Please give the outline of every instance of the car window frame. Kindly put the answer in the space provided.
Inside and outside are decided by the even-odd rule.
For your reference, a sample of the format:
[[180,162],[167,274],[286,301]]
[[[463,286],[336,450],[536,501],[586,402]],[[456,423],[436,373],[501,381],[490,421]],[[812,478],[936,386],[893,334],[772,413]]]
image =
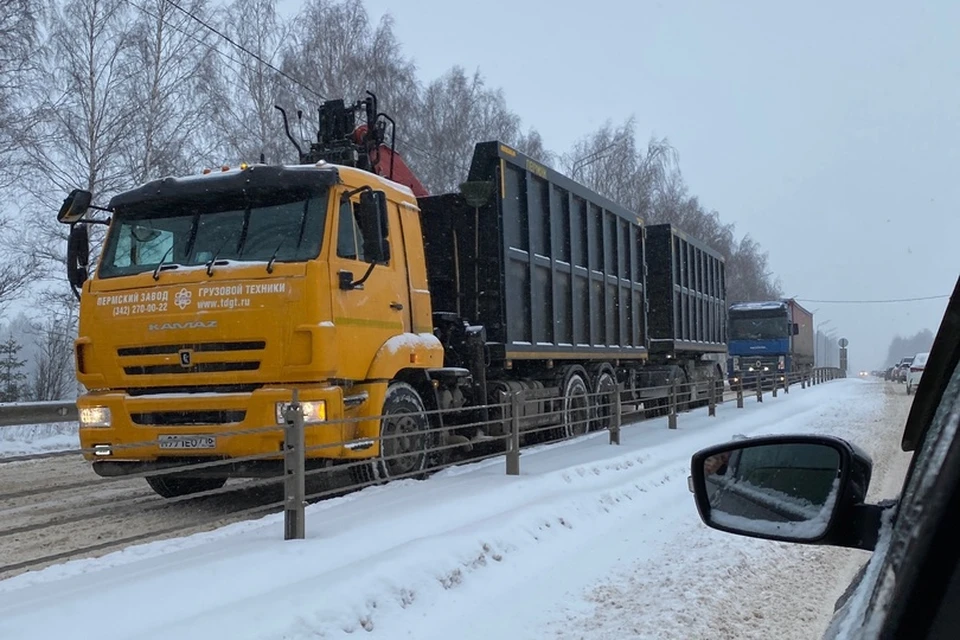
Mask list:
[[[920,625],[933,625],[933,615],[939,608],[944,591],[937,593],[928,577],[943,571],[944,557],[936,552],[942,545],[937,539],[949,506],[955,499],[960,480],[960,363],[954,361],[950,378],[945,387],[932,422],[911,463],[912,471],[905,480],[891,533],[891,543],[883,559],[878,578],[874,583],[867,615],[884,615],[881,637],[921,638]],[[885,590],[884,583],[888,576],[894,578],[892,586]],[[936,456],[942,443],[942,456]]]
[[[900,638],[919,638],[917,624],[932,625],[935,617],[931,611],[934,597],[938,608],[945,593],[930,593],[923,580],[933,571],[943,571],[943,557],[938,557],[933,545],[948,507],[960,486],[960,335],[951,332],[951,324],[957,320],[959,306],[951,305],[941,329],[945,341],[938,340],[937,375],[924,384],[925,395],[915,398],[904,436],[904,449],[917,443],[900,494],[889,533],[890,541],[883,556],[875,559],[881,565],[874,576],[855,590],[866,589],[867,605],[862,610],[862,620],[854,620],[855,626],[875,630],[866,637]],[[927,425],[917,425],[914,421],[927,417],[931,404],[934,408]],[[944,436],[951,440],[943,444],[943,455],[938,459],[935,455]],[[911,430],[920,438],[918,442],[909,437]]]

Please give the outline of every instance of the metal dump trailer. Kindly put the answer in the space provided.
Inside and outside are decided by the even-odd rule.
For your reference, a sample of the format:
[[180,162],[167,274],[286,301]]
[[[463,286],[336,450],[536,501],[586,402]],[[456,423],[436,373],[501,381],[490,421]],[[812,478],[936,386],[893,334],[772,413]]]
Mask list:
[[[675,378],[681,383],[696,382],[694,397],[687,399],[697,404],[705,399],[711,384],[723,385],[723,367],[711,355],[723,357],[727,350],[725,276],[725,261],[721,254],[670,224],[646,226],[647,299],[649,360],[643,372],[641,387],[648,389],[664,385]],[[649,397],[659,395],[648,390],[643,395]]]
[[435,312],[454,312],[486,327],[489,355],[495,365],[506,366],[517,361],[575,361],[643,359],[647,355],[643,281],[643,226],[639,216],[497,141],[477,144],[467,184],[460,193],[420,199],[429,279]]
[[458,193],[419,198],[429,284],[436,325],[448,349],[447,365],[470,367],[475,381],[482,376],[487,402],[495,402],[511,389],[554,389],[563,397],[579,377],[589,392],[599,394],[619,382],[637,400],[667,397],[666,384],[698,382],[698,389],[680,391],[684,401],[705,402],[710,385],[723,378],[722,368],[702,356],[726,352],[724,263],[720,254],[668,224],[645,227],[640,216],[501,143],[487,142],[476,145],[469,176]]
[[446,348],[446,366],[470,369],[472,404],[502,402],[508,392],[520,390],[560,398],[564,423],[578,422],[568,413],[598,415],[597,404],[612,405],[618,399],[617,384],[635,387],[648,354],[644,282],[645,262],[642,220],[634,213],[500,142],[477,144],[468,178],[458,193],[419,198],[426,263],[436,330]]

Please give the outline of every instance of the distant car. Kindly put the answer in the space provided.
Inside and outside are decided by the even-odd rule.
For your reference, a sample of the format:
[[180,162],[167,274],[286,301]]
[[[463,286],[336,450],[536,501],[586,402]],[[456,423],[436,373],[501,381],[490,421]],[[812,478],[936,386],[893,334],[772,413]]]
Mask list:
[[924,370],[925,365],[929,356],[929,352],[923,352],[915,355],[906,374],[906,393],[909,395],[913,393],[919,383]]
[[903,357],[900,362],[895,366],[894,373],[894,380],[897,382],[906,382],[906,374],[914,357]]

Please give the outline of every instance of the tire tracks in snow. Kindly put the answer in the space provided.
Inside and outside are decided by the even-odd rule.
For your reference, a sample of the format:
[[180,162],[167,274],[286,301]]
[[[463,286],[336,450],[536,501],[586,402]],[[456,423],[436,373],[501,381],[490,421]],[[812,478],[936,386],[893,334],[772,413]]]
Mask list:
[[[867,551],[773,542],[735,536],[707,528],[698,520],[683,529],[683,557],[665,552],[662,560],[641,563],[588,591],[587,599],[592,608],[588,616],[568,615],[560,628],[555,628],[555,637],[582,640],[610,640],[624,638],[739,640],[778,638],[786,640],[811,640],[820,638],[832,615],[835,602],[864,561],[870,557]],[[868,500],[894,497],[902,482],[911,455],[898,450],[909,402],[894,385],[877,385],[857,390],[873,396],[867,409],[857,403],[834,403],[818,411],[822,421],[807,432],[836,434],[866,449],[875,463]]]

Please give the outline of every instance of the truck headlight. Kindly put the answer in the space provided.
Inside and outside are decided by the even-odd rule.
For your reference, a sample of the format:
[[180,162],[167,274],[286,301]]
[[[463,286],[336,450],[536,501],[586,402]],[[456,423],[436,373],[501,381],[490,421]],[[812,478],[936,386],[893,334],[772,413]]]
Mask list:
[[111,412],[108,407],[98,406],[92,407],[83,407],[79,409],[79,423],[82,428],[111,427]]
[[[299,402],[304,416],[304,424],[312,424],[326,421],[326,412],[325,401],[321,400],[317,401],[311,401]],[[278,402],[276,405],[276,419],[278,424],[285,424],[284,412],[291,403],[285,402]]]

